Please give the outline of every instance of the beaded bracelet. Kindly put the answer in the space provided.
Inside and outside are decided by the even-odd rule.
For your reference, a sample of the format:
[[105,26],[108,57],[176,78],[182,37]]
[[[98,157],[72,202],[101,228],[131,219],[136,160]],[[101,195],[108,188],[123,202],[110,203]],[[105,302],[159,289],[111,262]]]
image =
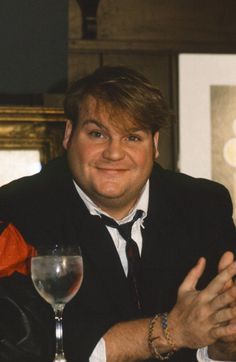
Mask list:
[[[170,336],[167,324],[167,313],[163,313],[165,314],[156,314],[151,320],[150,318],[148,333],[148,345],[153,358],[160,360],[167,360],[173,355],[176,350],[176,347],[173,341]],[[165,354],[164,355],[159,352],[157,347],[153,344],[154,340],[158,339],[160,337],[153,337],[153,330],[156,322],[158,318],[161,318],[161,323],[165,337],[167,341],[167,342],[171,347],[171,351]]]
[[161,316],[161,320],[162,328],[164,332],[165,337],[167,341],[167,342],[172,349],[173,353],[177,351],[176,345],[175,344],[173,340],[170,335],[170,332],[168,327],[168,323],[167,318],[168,320],[168,315],[167,313],[163,313]]

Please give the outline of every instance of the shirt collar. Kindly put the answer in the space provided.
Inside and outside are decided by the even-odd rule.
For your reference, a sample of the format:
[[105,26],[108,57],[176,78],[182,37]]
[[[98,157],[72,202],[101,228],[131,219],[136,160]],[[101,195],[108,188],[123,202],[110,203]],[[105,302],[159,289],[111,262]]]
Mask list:
[[[122,224],[128,222],[133,219],[134,214],[137,210],[141,210],[143,211],[143,215],[140,219],[141,224],[146,216],[147,216],[148,205],[149,199],[149,179],[144,186],[140,196],[136,204],[129,214],[122,219],[120,220],[114,220],[120,224]],[[76,190],[88,209],[91,215],[96,215],[101,216],[99,215],[104,214],[110,217],[112,217],[110,215],[106,213],[97,206],[88,196],[78,185],[75,181],[76,180],[73,180]]]

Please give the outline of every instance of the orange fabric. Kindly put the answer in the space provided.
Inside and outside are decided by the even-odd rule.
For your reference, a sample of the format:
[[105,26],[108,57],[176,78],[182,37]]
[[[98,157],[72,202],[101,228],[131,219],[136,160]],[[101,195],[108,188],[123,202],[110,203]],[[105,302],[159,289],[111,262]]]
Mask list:
[[8,276],[15,272],[18,272],[29,276],[30,270],[30,257],[35,255],[35,249],[31,246],[27,244],[23,237],[14,225],[9,224],[3,231],[0,235],[0,277]]

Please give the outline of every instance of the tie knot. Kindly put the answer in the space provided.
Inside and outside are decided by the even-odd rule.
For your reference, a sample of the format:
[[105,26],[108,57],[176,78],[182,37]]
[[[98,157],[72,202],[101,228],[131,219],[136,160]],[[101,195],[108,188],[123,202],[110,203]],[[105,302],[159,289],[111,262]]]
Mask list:
[[102,214],[101,217],[105,225],[110,227],[115,228],[119,231],[120,235],[127,241],[129,241],[131,238],[131,232],[133,224],[143,215],[143,211],[141,210],[137,210],[132,220],[128,222],[123,224],[119,224],[111,218],[107,216]]

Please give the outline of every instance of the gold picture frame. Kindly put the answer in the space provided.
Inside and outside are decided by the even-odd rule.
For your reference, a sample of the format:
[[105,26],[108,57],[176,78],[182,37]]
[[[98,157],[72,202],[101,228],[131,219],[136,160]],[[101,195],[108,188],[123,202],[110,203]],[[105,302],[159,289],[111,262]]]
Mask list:
[[41,107],[4,106],[0,106],[0,150],[39,150],[40,154],[40,160],[42,165],[46,163],[51,159],[63,154],[62,142],[65,124],[66,119],[64,115],[63,108]]

